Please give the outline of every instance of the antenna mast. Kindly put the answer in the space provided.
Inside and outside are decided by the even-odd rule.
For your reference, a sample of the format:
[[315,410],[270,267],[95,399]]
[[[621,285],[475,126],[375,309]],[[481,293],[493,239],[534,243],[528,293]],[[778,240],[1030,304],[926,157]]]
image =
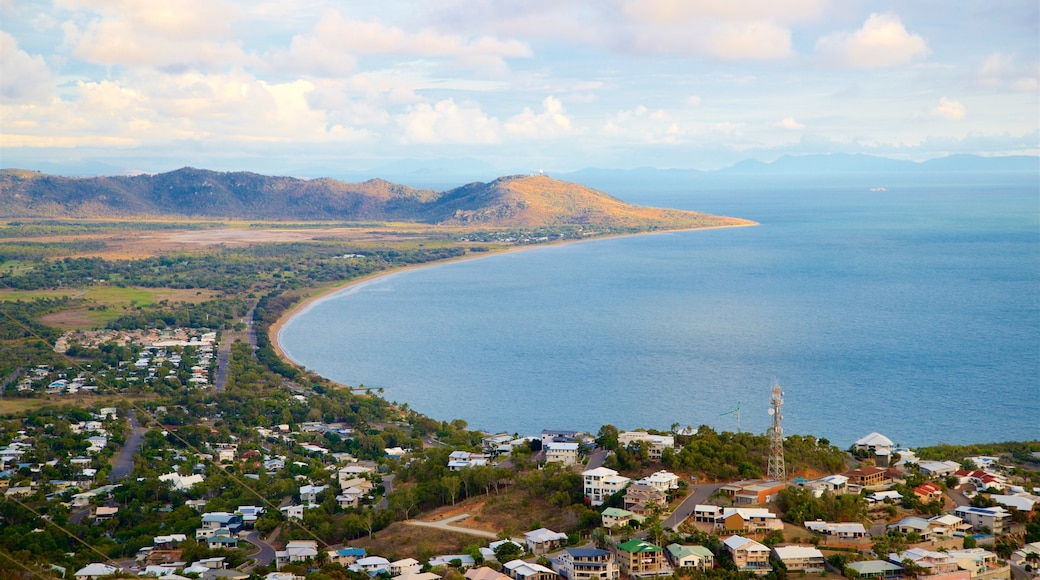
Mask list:
[[783,392],[779,384],[774,382],[769,413],[772,417],[772,424],[769,431],[770,447],[767,470],[767,477],[773,481],[782,482],[787,481],[784,456],[783,443],[782,417],[781,408],[783,404]]

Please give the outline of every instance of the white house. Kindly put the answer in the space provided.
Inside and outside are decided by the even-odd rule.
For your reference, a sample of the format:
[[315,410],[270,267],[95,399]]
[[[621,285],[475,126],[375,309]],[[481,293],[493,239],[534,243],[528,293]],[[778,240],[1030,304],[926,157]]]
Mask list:
[[888,438],[881,434],[876,432],[872,432],[856,441],[853,445],[854,449],[876,453],[880,450],[890,453],[894,446],[893,442]]
[[644,484],[665,493],[671,490],[677,489],[680,479],[676,474],[666,471],[658,471],[638,481],[638,483]]
[[619,475],[617,471],[603,467],[584,471],[582,474],[584,482],[584,491],[592,506],[602,505],[604,501],[612,495],[621,491],[631,482],[630,478]]
[[820,550],[812,546],[808,546],[793,545],[791,546],[778,546],[774,547],[772,552],[774,557],[784,563],[789,572],[794,572],[799,571],[807,574],[824,572],[826,564],[825,559]]
[[959,506],[954,511],[954,515],[962,519],[969,524],[976,530],[980,530],[985,527],[994,535],[998,535],[1004,532],[1005,525],[1010,523],[1010,513],[1002,507],[998,506],[986,508],[966,506]]
[[546,528],[541,528],[536,530],[530,531],[524,534],[528,550],[533,554],[540,555],[547,553],[567,541],[567,536],[565,533],[555,532]]
[[92,563],[77,571],[74,575],[77,580],[96,580],[104,576],[110,575],[118,571],[118,568],[101,563]]
[[578,452],[579,444],[574,442],[566,442],[562,443],[552,442],[545,447],[546,455],[546,462],[553,463],[560,463],[564,466],[575,465],[578,459]]
[[648,443],[648,455],[651,460],[658,461],[661,459],[664,449],[670,448],[674,448],[674,437],[669,435],[652,435],[644,431],[628,431],[619,433],[618,438],[618,444],[623,447],[629,447],[634,443],[640,441],[644,441]]

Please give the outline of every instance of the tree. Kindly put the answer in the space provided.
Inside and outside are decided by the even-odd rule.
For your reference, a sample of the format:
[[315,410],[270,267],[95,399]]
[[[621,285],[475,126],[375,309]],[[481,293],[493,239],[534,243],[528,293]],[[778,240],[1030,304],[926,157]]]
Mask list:
[[596,438],[596,442],[599,447],[609,450],[616,450],[618,447],[618,439],[619,431],[615,426],[608,424],[600,427]]
[[511,541],[506,541],[496,547],[494,551],[496,559],[501,563],[505,563],[518,558],[523,554],[524,550],[517,544]]
[[456,498],[461,488],[461,479],[456,476],[449,476],[442,480],[445,490],[450,497],[451,504],[455,506]]

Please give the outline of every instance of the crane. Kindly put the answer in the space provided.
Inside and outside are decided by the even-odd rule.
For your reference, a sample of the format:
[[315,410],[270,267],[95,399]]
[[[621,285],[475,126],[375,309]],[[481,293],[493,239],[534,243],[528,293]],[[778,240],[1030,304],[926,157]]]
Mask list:
[[736,408],[732,410],[720,414],[720,417],[736,413],[737,425],[737,432],[739,433],[741,432],[740,423],[740,402],[738,402]]

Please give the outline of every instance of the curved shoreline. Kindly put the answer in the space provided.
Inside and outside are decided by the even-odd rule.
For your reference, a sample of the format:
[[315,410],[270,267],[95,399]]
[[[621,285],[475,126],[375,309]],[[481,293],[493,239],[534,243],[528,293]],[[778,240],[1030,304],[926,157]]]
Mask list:
[[283,313],[268,329],[269,340],[279,358],[288,363],[300,367],[302,365],[288,356],[279,341],[280,332],[290,319],[314,303],[357,285],[400,273],[417,269],[465,261],[492,257],[531,249],[590,242],[625,237],[665,234],[694,231],[746,227],[761,225],[748,219],[748,223],[692,228],[623,234],[613,234],[584,239],[564,240],[543,244],[534,244],[484,252],[467,254],[459,257],[390,269],[363,276],[315,293],[304,295],[301,300]]

